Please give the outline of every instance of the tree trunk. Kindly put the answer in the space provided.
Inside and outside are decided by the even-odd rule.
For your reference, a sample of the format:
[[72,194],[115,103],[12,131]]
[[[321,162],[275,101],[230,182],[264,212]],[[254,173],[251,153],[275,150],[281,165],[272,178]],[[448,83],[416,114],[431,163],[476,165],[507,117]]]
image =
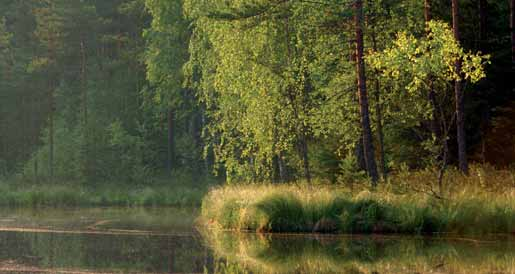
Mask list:
[[365,159],[368,173],[372,180],[372,185],[376,187],[378,179],[377,165],[374,156],[374,149],[372,141],[372,135],[370,125],[369,110],[367,90],[366,85],[365,66],[363,58],[364,51],[363,32],[363,0],[356,0],[355,5],[355,17],[354,15],[356,38],[356,68],[358,83],[358,95],[360,107],[360,114],[363,137],[363,143]]
[[[479,49],[484,53],[488,52],[488,38],[487,33],[488,15],[487,0],[479,0],[479,9],[480,23],[479,27],[480,31],[479,44]],[[488,113],[490,108],[487,100],[486,99],[484,105],[482,105],[481,110],[480,136],[481,140],[481,159],[483,164],[487,163],[485,157],[486,151],[486,136],[485,136],[489,123],[489,115]]]
[[168,110],[167,120],[168,128],[168,132],[167,149],[168,147],[167,156],[167,166],[168,176],[171,176],[172,169],[175,156],[174,153],[174,132],[173,128],[174,124],[174,113],[172,109]]
[[363,143],[363,134],[360,134],[360,135],[356,144],[355,149],[355,153],[356,161],[359,171],[367,171],[367,168],[364,154]]
[[382,109],[380,99],[381,101],[380,94],[380,83],[377,78],[375,81],[375,88],[376,110],[376,121],[378,142],[380,169],[381,169],[382,177],[385,182],[387,181],[387,171],[385,159],[384,142],[384,137],[382,119]]
[[426,23],[432,20],[431,5],[431,0],[425,0],[424,5],[424,11],[425,21]]
[[274,170],[273,178],[274,182],[278,183],[282,183],[288,181],[286,169],[284,162],[283,157],[284,152],[280,151],[277,152],[278,134],[278,132],[279,122],[277,118],[277,114],[275,115],[274,116],[274,124],[275,126],[273,130],[273,134],[274,138],[273,147],[272,149],[275,154],[273,158],[273,172]]
[[480,35],[479,40],[480,45],[479,48],[483,51],[487,50],[486,49],[487,41],[487,0],[479,0],[479,9],[480,23],[479,30],[480,28],[479,35]]
[[[435,138],[434,145],[437,145],[437,141],[441,139],[440,124],[438,119],[439,115],[438,116],[437,108],[436,93],[434,89],[434,78],[430,75],[428,80],[429,86],[428,100],[429,100],[431,105],[432,111],[432,117],[430,123],[430,129],[432,133],[434,138]],[[426,26],[432,19],[431,4],[431,0],[425,0],[424,11]],[[429,35],[429,32],[426,33]]]
[[39,182],[38,169],[38,158],[36,155],[34,158],[34,182],[37,184]]
[[[301,155],[303,159],[303,163],[304,175],[305,178],[310,184],[311,180],[311,175],[309,161],[309,138],[308,134],[309,130],[305,123],[302,124],[300,136],[301,140]],[[304,70],[303,75],[304,83],[302,99],[302,107],[305,114],[309,111],[309,93],[311,92],[312,88],[309,78],[309,74]]]
[[279,174],[281,182],[285,182],[289,180],[289,175],[283,157],[283,153],[281,152],[278,157],[278,162]]
[[[359,171],[367,171],[367,166],[365,160],[363,145],[363,133],[361,132],[359,137],[356,143],[355,149],[355,153],[354,154],[356,158],[356,161]],[[354,49],[349,56],[349,61],[351,62],[355,62],[356,60],[356,52]],[[350,43],[350,48],[355,47],[354,43],[352,40]],[[357,101],[355,102],[359,104],[359,100],[355,100]],[[356,80],[356,85],[358,84]]]
[[514,25],[515,23],[515,0],[511,0],[510,19],[511,38],[512,46],[512,70],[515,70],[515,29]]
[[[376,116],[376,122],[378,143],[379,155],[379,160],[382,178],[386,183],[387,180],[387,172],[385,158],[384,143],[383,122],[381,101],[380,90],[380,84],[378,76],[375,76],[375,84]],[[377,53],[377,43],[375,29],[372,33],[373,50]],[[379,75],[379,71],[375,71],[376,75]]]
[[300,151],[303,163],[303,168],[304,178],[309,182],[311,182],[311,175],[309,166],[308,147],[307,137],[305,133],[301,133]]
[[88,108],[87,104],[88,104],[86,81],[86,57],[84,41],[81,37],[80,47],[81,59],[81,85],[82,93],[83,113],[84,125],[87,125],[88,117]]
[[[462,85],[461,68],[462,64],[461,60],[457,60],[455,66],[456,71],[460,77],[455,82],[455,92],[456,114],[457,134],[458,152],[459,168],[464,174],[468,174],[468,165],[466,151],[466,138],[465,125],[464,102],[464,95]],[[452,0],[452,11],[453,25],[454,37],[458,42],[460,41],[459,24],[459,13],[458,0]]]
[[54,96],[53,91],[53,89],[51,89],[49,97],[50,97],[50,101],[49,124],[49,174],[51,181],[54,177],[54,120],[55,104],[53,96]]

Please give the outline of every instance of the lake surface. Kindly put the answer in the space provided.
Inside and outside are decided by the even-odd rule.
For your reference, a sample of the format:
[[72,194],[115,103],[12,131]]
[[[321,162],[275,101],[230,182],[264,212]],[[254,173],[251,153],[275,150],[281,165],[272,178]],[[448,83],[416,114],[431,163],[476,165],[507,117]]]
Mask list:
[[198,210],[166,208],[160,209],[96,209],[30,209],[0,209],[0,273],[308,273],[515,273],[515,238],[506,236],[483,239],[469,239],[446,237],[357,236],[287,235],[264,235],[224,232],[194,228]]

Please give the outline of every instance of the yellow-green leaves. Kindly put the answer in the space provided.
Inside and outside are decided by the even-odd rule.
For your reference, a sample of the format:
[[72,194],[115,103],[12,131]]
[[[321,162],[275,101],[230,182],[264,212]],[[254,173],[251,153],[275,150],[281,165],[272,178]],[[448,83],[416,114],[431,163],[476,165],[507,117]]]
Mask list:
[[[367,61],[371,67],[381,72],[381,75],[392,80],[397,80],[401,77],[407,78],[408,82],[405,89],[409,93],[414,93],[422,89],[427,89],[427,80],[429,77],[443,81],[451,81],[461,79],[460,75],[464,75],[464,78],[474,83],[480,80],[486,76],[484,68],[488,62],[489,56],[485,55],[470,53],[465,53],[463,49],[454,38],[451,28],[445,22],[435,21],[430,21],[427,26],[427,36],[419,39],[413,35],[402,32],[398,33],[397,37],[392,46],[381,52],[373,52],[367,57]],[[457,60],[462,60],[463,64],[461,71],[456,71],[455,64]]]

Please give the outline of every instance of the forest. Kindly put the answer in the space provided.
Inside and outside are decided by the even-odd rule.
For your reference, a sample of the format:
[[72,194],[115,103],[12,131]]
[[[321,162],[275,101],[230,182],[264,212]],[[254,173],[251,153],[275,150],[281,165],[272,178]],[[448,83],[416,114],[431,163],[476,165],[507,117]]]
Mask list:
[[211,184],[304,182],[349,186],[388,184],[400,175],[426,173],[423,179],[443,185],[447,174],[475,175],[489,169],[512,177],[515,154],[515,123],[513,1],[400,0],[241,0],[227,1],[205,0],[83,0],[5,0],[0,10],[0,180],[11,186],[65,185],[86,187],[167,185],[200,187]]
[[0,247],[0,273],[372,273],[515,273],[515,0],[0,0]]

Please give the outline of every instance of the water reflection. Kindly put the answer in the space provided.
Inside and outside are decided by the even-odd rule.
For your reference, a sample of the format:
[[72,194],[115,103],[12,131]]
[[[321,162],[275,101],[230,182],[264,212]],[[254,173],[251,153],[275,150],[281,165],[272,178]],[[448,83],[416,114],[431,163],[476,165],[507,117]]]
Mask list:
[[0,231],[0,272],[51,273],[84,273],[189,273],[193,272],[202,273],[205,265],[209,265],[209,251],[203,244],[193,227],[196,211],[169,209],[95,209],[73,210],[38,210],[4,211],[0,212],[0,222],[4,231]]
[[334,237],[307,235],[265,235],[226,233],[210,231],[204,231],[205,239],[215,252],[216,256],[220,261],[217,265],[216,273],[244,273],[248,272],[255,273],[515,273],[515,242],[509,238],[484,240],[399,237],[369,236],[344,236]]
[[132,209],[14,210],[0,209],[0,273],[210,273],[515,273],[515,239],[509,237],[481,240],[364,236],[279,235],[264,235],[224,232],[200,229],[200,233],[194,228],[197,210],[165,208],[161,209]]

